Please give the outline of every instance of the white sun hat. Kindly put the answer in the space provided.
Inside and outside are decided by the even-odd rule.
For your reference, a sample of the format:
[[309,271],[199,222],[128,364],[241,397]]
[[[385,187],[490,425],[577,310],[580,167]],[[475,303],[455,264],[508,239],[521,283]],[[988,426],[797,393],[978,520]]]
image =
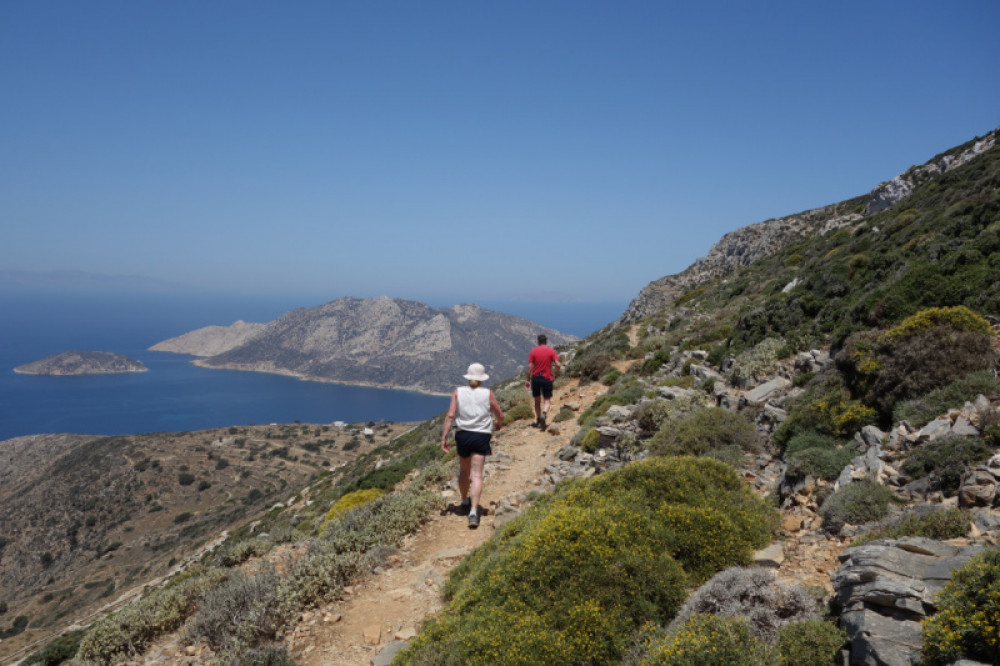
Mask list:
[[473,363],[468,367],[467,372],[463,377],[468,380],[484,382],[489,379],[489,375],[485,371],[485,367],[479,363]]

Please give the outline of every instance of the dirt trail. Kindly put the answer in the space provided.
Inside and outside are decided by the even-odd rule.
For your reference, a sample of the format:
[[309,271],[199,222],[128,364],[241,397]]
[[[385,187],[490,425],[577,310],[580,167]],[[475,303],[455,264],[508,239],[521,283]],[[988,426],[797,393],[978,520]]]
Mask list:
[[[305,666],[366,666],[390,641],[412,639],[424,619],[437,613],[442,608],[441,589],[449,571],[477,546],[489,539],[506,516],[497,516],[495,510],[504,501],[516,507],[545,474],[544,468],[577,431],[575,421],[569,419],[553,428],[559,433],[539,431],[523,420],[501,430],[494,436],[494,454],[487,462],[481,506],[489,509],[478,530],[468,529],[466,518],[447,511],[433,517],[417,534],[409,538],[400,551],[382,570],[348,590],[340,600],[306,614],[286,641],[296,663]],[[601,383],[579,387],[577,381],[569,379],[554,393],[549,422],[565,403],[574,403],[581,411],[607,390]],[[446,498],[450,505],[459,502],[457,493]]]

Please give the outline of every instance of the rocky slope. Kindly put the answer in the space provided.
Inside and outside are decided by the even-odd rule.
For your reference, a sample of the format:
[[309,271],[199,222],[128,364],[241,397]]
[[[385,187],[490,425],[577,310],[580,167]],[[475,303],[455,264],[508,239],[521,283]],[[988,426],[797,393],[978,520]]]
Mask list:
[[994,148],[1000,129],[996,128],[985,135],[933,158],[926,163],[877,186],[868,194],[836,204],[746,226],[724,235],[710,250],[707,256],[698,259],[681,273],[665,276],[648,284],[631,303],[621,318],[622,322],[634,322],[653,314],[672,303],[680,295],[696,286],[717,278],[725,278],[741,268],[755,263],[792,244],[854,224],[868,215],[883,211],[911,194],[916,186],[968,163],[976,157]]
[[227,326],[207,326],[176,337],[165,340],[150,347],[151,351],[167,352],[206,357],[218,355],[237,347],[249,341],[265,328],[267,324],[245,322],[241,320]]
[[144,372],[149,369],[141,362],[116,353],[105,352],[79,351],[71,350],[15,367],[13,371],[20,374],[51,375],[117,374],[123,373]]
[[[562,344],[575,338],[514,316],[466,304],[438,309],[413,301],[383,297],[374,299],[342,298],[314,308],[294,310],[265,325],[248,325],[199,331],[153,346],[158,350],[179,351],[208,357],[195,362],[204,367],[270,372],[291,375],[310,380],[329,381],[443,393],[453,389],[470,363],[481,362],[495,379],[511,376],[522,368],[539,332],[547,335],[551,344]],[[218,354],[216,350],[237,343]]]

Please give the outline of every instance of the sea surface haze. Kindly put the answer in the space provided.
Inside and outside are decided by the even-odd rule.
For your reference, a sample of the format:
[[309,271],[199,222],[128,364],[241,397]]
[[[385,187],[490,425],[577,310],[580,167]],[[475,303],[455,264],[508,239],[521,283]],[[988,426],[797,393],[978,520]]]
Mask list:
[[[325,423],[337,420],[352,422],[425,420],[447,409],[447,398],[411,392],[305,381],[277,375],[198,368],[190,363],[193,357],[147,351],[156,342],[208,325],[228,325],[237,320],[267,322],[294,308],[321,304],[280,297],[195,296],[171,294],[54,294],[0,293],[0,441],[28,434],[67,433],[108,435],[191,430],[249,424],[302,422]],[[582,337],[619,317],[625,304],[592,304],[486,303],[482,306],[506,312]],[[144,373],[53,377],[15,374],[15,366],[69,350],[117,352],[143,362],[150,370]],[[464,368],[455,369],[458,383]]]

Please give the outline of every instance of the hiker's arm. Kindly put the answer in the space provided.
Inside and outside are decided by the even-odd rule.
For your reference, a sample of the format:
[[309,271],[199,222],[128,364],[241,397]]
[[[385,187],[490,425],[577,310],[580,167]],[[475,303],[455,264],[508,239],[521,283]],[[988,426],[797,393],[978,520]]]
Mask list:
[[504,415],[496,398],[492,391],[490,391],[490,408],[494,416],[494,429],[498,430],[503,426]]
[[444,452],[448,453],[450,449],[448,442],[448,435],[452,426],[457,409],[457,388],[456,391],[452,394],[449,408],[444,420],[443,431],[441,443],[441,447]]

